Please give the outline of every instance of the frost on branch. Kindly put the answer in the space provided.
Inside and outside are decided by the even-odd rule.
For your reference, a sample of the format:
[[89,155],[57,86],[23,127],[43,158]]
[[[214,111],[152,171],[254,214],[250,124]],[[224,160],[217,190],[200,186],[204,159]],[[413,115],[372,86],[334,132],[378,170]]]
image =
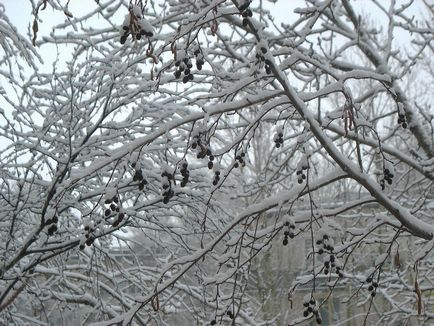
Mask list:
[[[8,5],[0,5],[0,135],[0,324],[187,325],[278,325],[355,323],[359,324],[432,323],[433,245],[433,135],[431,47],[433,8],[415,1],[404,7],[397,3],[340,1],[303,1],[294,5],[280,1],[129,1],[91,1],[85,6],[57,1],[39,1],[28,15],[36,35],[20,35]],[[61,16],[64,22],[50,24],[49,15]]]

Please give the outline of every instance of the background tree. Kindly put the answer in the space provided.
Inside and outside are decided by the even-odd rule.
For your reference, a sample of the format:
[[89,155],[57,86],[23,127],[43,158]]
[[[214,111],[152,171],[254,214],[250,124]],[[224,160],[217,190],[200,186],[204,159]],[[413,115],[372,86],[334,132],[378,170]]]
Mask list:
[[[5,324],[92,323],[100,324],[225,324],[253,325],[298,324],[308,321],[325,322],[327,299],[342,286],[350,290],[343,300],[367,305],[361,321],[390,323],[405,320],[424,323],[432,319],[433,180],[434,176],[433,115],[431,107],[433,6],[427,2],[365,2],[365,13],[354,0],[301,1],[291,18],[279,23],[271,11],[274,1],[97,1],[80,16],[65,1],[32,1],[32,35],[20,35],[7,17],[4,6],[0,6],[0,56],[1,139],[0,230],[1,234],[0,315]],[[276,268],[294,250],[299,250],[305,261],[300,270]],[[42,33],[48,16],[66,18],[48,34]],[[260,295],[256,293],[261,283],[268,285]]]

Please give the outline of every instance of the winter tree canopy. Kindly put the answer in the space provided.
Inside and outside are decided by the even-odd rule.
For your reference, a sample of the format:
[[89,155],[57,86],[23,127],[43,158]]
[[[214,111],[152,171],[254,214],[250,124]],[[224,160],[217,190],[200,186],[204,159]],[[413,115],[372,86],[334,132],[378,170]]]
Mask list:
[[[434,3],[429,0],[302,0],[96,0],[92,1],[30,0],[18,19],[12,14],[21,3],[8,0],[0,8],[0,325],[266,325],[331,324],[426,325],[434,323],[434,185],[434,59]],[[332,312],[330,301],[342,307]],[[17,28],[18,20],[28,29]]]

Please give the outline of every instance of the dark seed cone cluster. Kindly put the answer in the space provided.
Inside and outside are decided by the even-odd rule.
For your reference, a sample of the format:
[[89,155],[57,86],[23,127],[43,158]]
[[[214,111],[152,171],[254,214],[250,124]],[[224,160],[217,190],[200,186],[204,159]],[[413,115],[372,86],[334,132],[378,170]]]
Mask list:
[[198,47],[197,47],[194,52],[194,53],[196,60],[196,67],[198,71],[202,70],[202,68],[205,62],[204,61],[204,57],[202,52],[200,48]]
[[143,173],[141,169],[138,168],[137,163],[133,162],[135,163],[132,163],[132,166],[135,170],[133,177],[133,181],[137,181],[139,182],[138,187],[140,191],[143,191],[145,186],[148,184],[147,180],[143,177]]
[[272,70],[271,72],[271,64],[272,64],[270,60],[267,59],[264,61],[265,65],[265,69],[267,74],[271,74]]
[[317,250],[319,255],[327,254],[327,258],[324,259],[324,274],[327,275],[334,271],[341,279],[344,275],[343,274],[342,268],[335,255],[334,250],[333,242],[328,234],[323,234],[322,238],[316,240],[316,245],[321,247]]
[[322,323],[322,319],[317,306],[316,301],[315,299],[311,298],[311,299],[304,302],[303,305],[305,309],[303,312],[303,316],[306,317],[307,317],[312,314],[315,316],[316,322],[317,324],[321,324]]
[[242,23],[245,28],[248,24],[248,18],[252,17],[254,15],[249,7],[252,1],[248,0],[241,5],[240,4],[239,10],[243,18]]
[[283,130],[282,128],[278,128],[274,137],[274,141],[275,145],[276,148],[280,148],[283,144]]
[[[210,162],[214,161],[214,155],[213,157],[212,152],[205,138],[205,134],[201,132],[198,133],[193,135],[192,138],[191,147],[192,149],[197,151],[197,159],[202,159],[208,156],[209,158],[212,157],[212,161],[210,158]],[[211,164],[211,168],[209,169],[212,169],[212,164]],[[209,168],[210,164],[208,164]]]
[[297,175],[297,182],[300,184],[302,184],[305,179],[307,178],[306,175],[305,171],[308,169],[307,160],[305,163],[303,159],[303,162],[301,162],[298,164],[296,173]]
[[375,277],[371,276],[369,277],[368,277],[366,281],[369,285],[368,287],[368,291],[369,291],[371,296],[374,297],[376,296],[377,289],[379,285],[378,284],[375,280],[372,279]]
[[213,161],[214,161],[215,158],[214,155],[209,155],[208,169],[211,170],[213,169],[214,165]]
[[57,215],[53,215],[52,217],[46,220],[45,225],[48,226],[49,226],[47,230],[48,235],[51,236],[58,230],[58,226],[57,225],[58,221],[58,217]]
[[180,172],[182,176],[183,177],[180,185],[181,187],[185,187],[189,180],[189,176],[188,163],[185,159],[181,161],[181,167]]
[[334,252],[334,248],[331,240],[330,239],[329,235],[325,234],[320,239],[316,240],[316,244],[317,246],[321,246],[318,251],[318,254],[322,255],[325,252],[332,253]]
[[84,235],[85,239],[84,243],[80,243],[79,249],[82,250],[87,246],[91,246],[94,242],[96,238],[97,229],[100,224],[104,221],[109,224],[114,228],[118,226],[125,218],[125,214],[120,206],[119,197],[112,194],[107,196],[104,202],[104,217],[96,221],[85,225],[84,228],[85,233]]
[[95,242],[98,227],[102,222],[109,223],[113,227],[117,227],[125,218],[125,214],[121,208],[119,198],[117,194],[109,193],[104,202],[104,217],[88,224],[84,225],[85,237],[85,241],[79,244],[80,250],[84,250],[86,245],[90,246]]
[[135,5],[129,7],[129,13],[125,17],[122,27],[120,31],[121,36],[120,39],[120,43],[123,44],[125,43],[130,34],[133,40],[139,40],[143,37],[151,37],[154,35],[152,26],[143,16],[143,10],[139,6]]
[[[183,77],[182,79],[183,83],[187,83],[188,81],[192,81],[194,78],[193,71],[192,73],[193,65],[192,61],[186,50],[184,51],[179,51],[177,54],[177,59],[175,62],[175,67],[177,68],[174,73],[175,78],[177,79],[181,78],[182,73]],[[202,70],[204,63],[204,57],[202,52],[198,44],[195,48],[194,53],[196,64],[196,68],[198,71]]]
[[271,68],[271,64],[270,60],[266,59],[263,55],[267,53],[267,49],[264,47],[260,47],[260,53],[258,49],[258,51],[256,54],[256,60],[257,58],[256,64],[260,66],[263,64],[267,74],[271,74],[272,72]]
[[214,175],[212,184],[215,186],[217,186],[220,181],[220,175],[221,173],[219,167],[216,165],[214,165]]
[[405,129],[406,129],[408,125],[407,124],[405,117],[405,115],[401,113],[399,113],[398,116],[398,124],[402,124],[400,125]]
[[106,199],[104,203],[108,206],[106,209],[104,214],[106,219],[112,219],[111,225],[112,227],[116,227],[123,221],[125,217],[124,213],[119,205],[119,199],[117,195],[114,196],[114,197]]
[[174,191],[172,188],[173,179],[173,175],[169,169],[163,169],[162,173],[161,174],[162,180],[161,178],[162,188],[163,203],[167,204],[169,201],[174,195]]
[[296,227],[294,222],[292,221],[289,221],[285,222],[285,227],[283,243],[284,247],[285,246],[289,243],[288,238],[293,239],[295,236],[295,231]]
[[177,69],[174,73],[175,79],[179,79],[181,76],[183,72],[184,75],[182,79],[183,83],[188,83],[186,82],[191,81],[195,78],[191,70],[193,66],[193,65],[190,58],[189,57],[185,57],[181,60],[179,60],[175,62],[175,67],[176,65]]
[[84,229],[85,231],[85,238],[86,238],[85,242],[80,244],[79,246],[80,250],[84,250],[85,249],[85,245],[90,246],[92,245],[95,240],[95,238],[94,233],[95,229],[89,225],[85,225]]
[[393,182],[393,180],[394,174],[390,172],[391,171],[387,168],[384,168],[383,173],[384,171],[384,176],[380,181],[380,185],[383,191],[385,189],[385,185],[386,181],[390,186]]
[[245,154],[246,153],[242,152],[238,155],[236,155],[235,160],[234,167],[237,168],[241,166],[244,167],[245,165]]

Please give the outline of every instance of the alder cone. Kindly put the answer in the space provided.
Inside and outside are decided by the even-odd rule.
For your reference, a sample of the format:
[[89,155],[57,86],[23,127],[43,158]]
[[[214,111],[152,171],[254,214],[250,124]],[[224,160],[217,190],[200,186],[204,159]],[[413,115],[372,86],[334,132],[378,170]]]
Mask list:
[[91,246],[93,243],[95,239],[94,237],[89,237],[85,242],[85,243],[87,246]]
[[52,224],[48,229],[48,235],[53,235],[58,229],[57,225],[56,224]]

